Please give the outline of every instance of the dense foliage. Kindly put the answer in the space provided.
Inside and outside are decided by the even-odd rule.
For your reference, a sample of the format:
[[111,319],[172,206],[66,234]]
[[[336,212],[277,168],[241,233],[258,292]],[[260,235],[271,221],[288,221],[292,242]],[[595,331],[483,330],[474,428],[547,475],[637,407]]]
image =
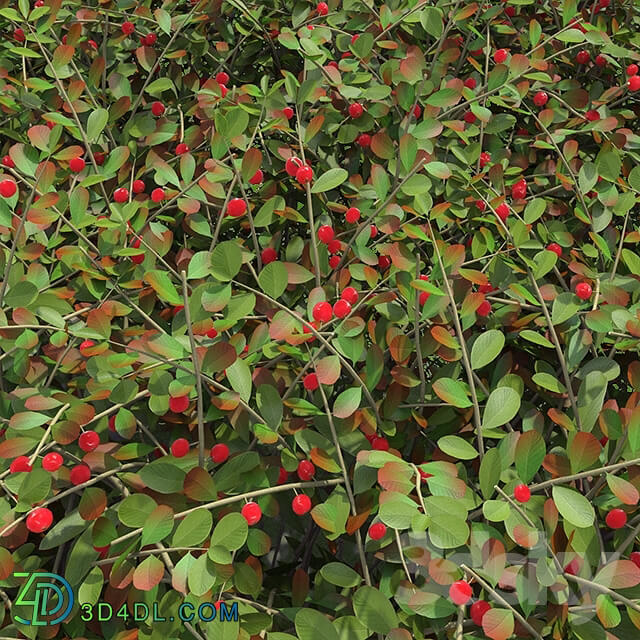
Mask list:
[[[640,201],[640,7],[636,0],[433,0],[327,0],[223,0],[77,3],[73,0],[2,0],[0,12],[0,583],[3,637],[323,640],[532,638],[622,640],[640,635],[640,366],[640,265],[637,208]],[[16,621],[19,572],[41,571],[63,575],[77,593],[68,621],[38,628]],[[134,621],[133,602],[156,603],[167,618],[180,604],[221,601],[240,605],[237,622]],[[122,614],[107,622],[83,621],[78,604],[108,602]]]

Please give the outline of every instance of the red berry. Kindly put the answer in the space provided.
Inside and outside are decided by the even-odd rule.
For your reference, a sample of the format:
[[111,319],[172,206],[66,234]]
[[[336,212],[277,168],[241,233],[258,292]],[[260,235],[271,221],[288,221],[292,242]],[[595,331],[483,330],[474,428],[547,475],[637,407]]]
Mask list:
[[241,513],[247,522],[248,526],[253,526],[259,522],[262,516],[262,512],[260,507],[257,503],[253,502],[247,502],[242,508]]
[[360,134],[356,140],[357,144],[361,147],[365,148],[370,146],[371,142],[371,137],[369,134],[363,133],[364,134]]
[[341,249],[342,245],[342,244],[338,239],[334,239],[327,243],[327,249],[330,255],[333,255],[339,253]]
[[533,99],[534,104],[539,107],[543,106],[547,103],[549,98],[547,93],[543,91],[538,91],[535,95]]
[[91,477],[91,470],[88,465],[84,464],[79,464],[71,468],[70,473],[70,479],[71,483],[75,486],[82,484],[88,481]]
[[295,177],[299,168],[303,167],[303,161],[299,158],[294,156],[288,159],[287,158],[285,165],[285,169],[288,175],[292,177]]
[[315,321],[325,323],[330,321],[333,315],[333,311],[331,305],[327,302],[319,302],[313,307],[312,314]]
[[217,330],[214,328],[210,328],[206,333],[207,337],[211,338],[209,339],[214,339],[218,334]]
[[380,451],[389,451],[389,444],[388,440],[384,437],[379,437],[375,436],[372,441],[372,449]]
[[509,207],[506,203],[502,203],[495,209],[496,213],[501,220],[505,221],[509,215],[510,211]]
[[135,180],[132,184],[132,189],[134,193],[138,194],[144,192],[145,188],[145,184],[143,180]]
[[315,473],[315,466],[311,461],[307,460],[301,460],[297,468],[297,474],[300,480],[304,482],[312,479]]
[[311,167],[307,165],[304,165],[298,169],[295,176],[297,181],[301,184],[306,184],[312,181],[313,175],[313,171]]
[[348,223],[356,223],[359,219],[361,214],[360,210],[356,207],[351,207],[346,211],[345,218]]
[[472,124],[477,120],[477,118],[471,111],[467,111],[464,115],[463,118],[467,123]]
[[508,53],[506,49],[498,49],[494,54],[494,61],[499,64],[505,62],[508,56]]
[[633,92],[640,90],[640,75],[634,75],[629,78],[627,82],[627,85],[630,91],[635,91]]
[[173,442],[171,446],[171,453],[174,457],[179,458],[184,457],[188,453],[190,448],[188,440],[184,438],[179,438]]
[[619,529],[625,526],[627,520],[627,516],[626,512],[619,508],[610,510],[606,517],[606,524],[612,529]]
[[28,530],[35,533],[42,533],[50,527],[53,521],[53,514],[48,508],[42,507],[38,507],[30,512],[26,519],[26,525]]
[[263,249],[261,253],[261,258],[263,265],[265,265],[277,260],[278,259],[278,255],[275,249],[270,247],[266,247],[268,248]]
[[59,453],[55,452],[50,452],[43,457],[42,464],[43,469],[50,472],[55,472],[62,466],[63,462],[63,458]]
[[629,76],[633,76],[638,74],[639,68],[637,64],[633,63],[627,66],[626,71],[626,75]]
[[585,118],[590,121],[598,121],[600,118],[598,111],[594,110],[588,110],[585,114]]
[[213,462],[217,464],[223,463],[228,459],[229,455],[229,449],[227,445],[223,443],[218,443],[212,447],[210,455]]
[[350,117],[356,119],[362,116],[364,112],[364,107],[359,103],[354,103],[349,106],[348,110]]
[[78,173],[84,170],[86,164],[83,158],[78,157],[76,158],[72,158],[69,162],[69,167],[72,172]]
[[218,72],[215,77],[216,82],[219,84],[223,85],[227,85],[229,82],[230,78],[229,76],[226,72],[222,71],[223,72]]
[[24,31],[20,28],[16,28],[14,32],[14,39],[19,42],[24,42],[26,38]]
[[299,494],[294,497],[292,501],[292,509],[295,514],[299,516],[304,515],[310,511],[311,507],[311,499],[305,494]]
[[319,16],[325,16],[327,15],[329,11],[329,7],[327,3],[325,2],[319,2],[316,7],[316,10]]
[[560,257],[562,256],[562,249],[559,244],[555,243],[551,243],[545,248],[549,251],[555,252],[557,256]]
[[468,77],[464,82],[464,86],[470,89],[474,89],[477,85],[476,79],[472,77]]
[[98,434],[95,431],[89,430],[84,432],[79,436],[78,440],[78,444],[81,449],[86,452],[90,452],[96,449],[100,443],[100,439]]
[[189,146],[185,143],[179,143],[176,147],[176,155],[181,155],[186,153],[189,152]]
[[481,317],[485,317],[488,316],[491,311],[492,307],[488,300],[484,300],[479,306],[476,311],[477,315]]
[[257,185],[262,183],[264,179],[264,175],[262,170],[258,169],[254,175],[249,179],[249,183],[253,185]]
[[281,485],[285,483],[286,483],[287,480],[289,475],[287,471],[282,467],[279,468],[279,473],[277,483],[277,485]]
[[378,265],[380,269],[386,270],[391,264],[391,260],[388,256],[384,255],[380,255],[378,259]]
[[480,167],[483,168],[489,163],[491,162],[491,155],[487,152],[482,152],[480,155]]
[[426,303],[430,296],[430,292],[420,292],[419,297],[419,305],[422,306]]
[[324,225],[319,228],[317,234],[319,239],[322,243],[327,244],[334,239],[334,231],[332,227],[328,225]]
[[157,203],[162,201],[165,197],[165,194],[164,189],[160,188],[155,188],[151,193],[151,197],[152,201]]
[[472,589],[469,583],[463,580],[458,580],[451,585],[449,591],[449,596],[452,602],[457,605],[464,605],[471,599],[472,593]]
[[333,307],[333,313],[339,318],[343,318],[349,315],[351,311],[351,304],[347,300],[341,299],[336,302]]
[[175,397],[170,397],[169,401],[169,405],[170,409],[173,413],[181,413],[185,411],[188,407],[190,403],[188,395],[181,396]]
[[340,256],[336,255],[332,255],[329,259],[329,266],[333,269],[337,268],[340,263]]
[[310,373],[305,375],[303,379],[303,385],[305,389],[309,391],[313,391],[317,389],[319,385],[318,379],[316,373]]
[[159,101],[154,101],[151,106],[151,110],[153,115],[158,117],[163,115],[165,111],[165,107],[163,103]]
[[10,473],[23,472],[29,472],[32,470],[32,466],[29,463],[29,458],[23,455],[16,458],[11,462],[9,469]]
[[119,203],[123,203],[127,201],[129,197],[129,193],[128,189],[122,187],[115,190],[113,196],[115,202]]
[[591,297],[592,293],[592,286],[585,282],[580,282],[582,283],[577,284],[575,292],[578,297],[582,300],[587,300]]
[[247,210],[247,206],[245,200],[241,198],[233,198],[228,202],[227,209],[227,215],[234,217],[239,217],[245,214]]
[[482,626],[482,620],[486,612],[491,609],[491,605],[487,601],[483,600],[479,600],[471,605],[470,610],[470,614],[473,621],[477,626]]
[[373,540],[379,540],[383,538],[386,533],[387,529],[386,525],[380,522],[371,525],[368,531],[368,536]]
[[510,17],[514,17],[516,13],[516,11],[515,7],[511,6],[507,6],[505,9],[505,11],[506,15]]
[[81,352],[86,349],[88,349],[94,346],[95,346],[95,342],[91,340],[84,340],[79,346],[79,348]]
[[144,45],[147,46],[153,46],[155,43],[157,39],[157,35],[154,33],[148,33],[144,38]]
[[370,238],[374,238],[377,236],[378,232],[377,226],[375,224],[371,224],[370,227]]
[[135,30],[135,26],[132,22],[128,21],[127,21],[122,24],[121,29],[123,34],[125,35],[129,35],[133,34]]
[[607,64],[607,59],[602,55],[600,54],[596,56],[595,61],[596,65],[602,67],[606,66]]
[[94,158],[97,165],[102,166],[104,163],[106,156],[107,155],[103,152],[94,152]]
[[354,287],[349,286],[344,289],[341,294],[341,298],[348,302],[352,305],[356,303],[358,299],[358,293]]
[[486,203],[482,200],[477,200],[475,203],[475,205],[481,213],[482,212],[486,209]]
[[531,496],[531,492],[529,488],[523,484],[519,484],[514,489],[514,498],[519,502],[524,503],[528,502]]
[[585,50],[581,50],[576,56],[576,61],[580,64],[585,64],[589,62],[590,58],[590,54],[589,52]]
[[413,112],[414,117],[417,119],[419,119],[422,114],[422,109],[420,105],[418,104],[417,103],[414,107]]
[[432,477],[433,477],[433,474],[431,474],[422,470],[423,469],[419,469],[419,473],[421,478],[422,483],[423,482],[427,480]]
[[640,552],[635,551],[630,554],[630,559],[636,566],[640,568]]
[[526,180],[522,179],[515,183],[512,188],[512,194],[513,198],[517,199],[521,199],[525,198],[527,189],[527,184]]
[[5,155],[2,159],[2,165],[8,168],[15,168],[15,164],[14,162],[9,155]]
[[293,108],[289,107],[285,107],[283,110],[283,114],[287,120],[289,120],[294,116],[294,112]]
[[17,191],[17,185],[13,180],[9,179],[5,179],[0,182],[0,196],[5,198],[9,198],[13,196]]

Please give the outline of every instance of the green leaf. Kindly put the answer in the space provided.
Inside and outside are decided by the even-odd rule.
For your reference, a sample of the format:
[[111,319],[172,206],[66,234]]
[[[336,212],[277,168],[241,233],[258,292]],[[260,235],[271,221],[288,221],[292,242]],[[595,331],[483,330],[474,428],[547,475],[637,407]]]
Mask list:
[[320,637],[323,640],[340,640],[336,630],[327,617],[315,609],[304,608],[299,610],[295,617],[295,627],[299,640],[318,640]]
[[576,296],[570,292],[564,292],[555,297],[552,308],[551,318],[554,325],[560,324],[575,316],[576,312],[580,309],[580,303]]
[[322,577],[330,583],[344,588],[357,586],[361,583],[362,579],[360,575],[350,567],[339,562],[332,562],[324,565],[320,570]]
[[593,428],[597,420],[603,405],[606,394],[608,381],[603,372],[597,371],[590,371],[585,377],[579,388],[578,396],[576,401],[581,422],[582,430],[590,432]]
[[[367,627],[371,632],[378,633],[387,634],[394,628],[399,626],[399,622],[395,611],[388,597],[382,594],[378,589],[368,586],[363,586],[353,595],[353,605],[355,614],[359,621]],[[322,637],[324,640],[324,636],[320,635],[315,637]]]
[[354,388],[350,388],[342,392],[335,400],[333,408],[333,416],[340,418],[347,418],[353,414],[359,406],[361,401],[362,393],[361,387],[356,387]]
[[187,275],[188,279],[199,279],[204,278],[211,273],[211,254],[207,251],[201,251],[194,254],[189,262]]
[[583,495],[572,489],[557,485],[552,488],[552,494],[554,502],[559,513],[564,518],[571,524],[579,528],[585,528],[590,527],[594,524],[595,518],[595,513],[591,502]]
[[433,161],[426,164],[425,167],[428,173],[433,176],[437,178],[445,180],[449,178],[453,174],[449,168],[444,162]]
[[282,421],[283,413],[283,405],[281,397],[276,388],[271,385],[263,384],[257,388],[256,395],[256,400],[260,413],[265,420],[267,425],[273,430],[277,430]]
[[151,512],[142,525],[138,525],[143,527],[141,546],[145,546],[148,544],[154,544],[163,540],[170,534],[174,526],[174,513],[172,508],[166,505],[159,505]]
[[211,257],[211,274],[218,279],[226,282],[232,280],[240,270],[242,263],[242,251],[236,242],[232,241],[224,241],[216,246],[213,251]]
[[444,402],[459,408],[466,408],[472,406],[472,403],[469,399],[463,385],[457,380],[449,378],[440,378],[433,383],[432,387],[435,394]]
[[186,547],[199,545],[202,542],[209,536],[213,522],[211,512],[205,509],[197,509],[185,517],[179,524],[172,538],[172,547]]
[[118,508],[118,517],[122,523],[129,527],[136,528],[142,527],[150,515],[157,507],[155,500],[146,494],[141,493],[137,493],[126,497],[120,504]]
[[521,401],[520,396],[515,390],[509,387],[501,387],[494,390],[490,395],[488,399],[484,410],[482,428],[486,430],[501,426],[513,419],[519,410]]
[[92,110],[88,118],[86,132],[89,142],[96,142],[107,124],[109,118],[109,114],[107,110],[102,108],[98,108]]
[[144,279],[154,290],[162,300],[176,306],[183,304],[183,298],[179,294],[175,286],[166,272],[158,270],[152,270],[144,274]]
[[250,399],[252,390],[252,381],[251,370],[246,362],[242,359],[238,359],[226,369],[226,374],[232,389],[238,393],[242,399],[246,402]]
[[263,292],[274,299],[279,298],[284,292],[288,284],[288,274],[287,269],[283,263],[278,260],[276,260],[263,267],[258,277],[258,281]]
[[185,476],[185,472],[176,466],[160,459],[145,466],[139,472],[140,477],[146,486],[153,490],[163,494],[177,493],[182,491]]
[[556,393],[562,394],[567,392],[566,387],[553,375],[542,372],[535,374],[532,378],[533,382],[543,388]]
[[327,171],[318,178],[313,184],[311,188],[311,193],[320,193],[328,191],[335,188],[343,183],[347,179],[349,174],[345,169],[339,168],[332,168]]
[[485,366],[494,360],[499,355],[503,348],[505,343],[505,338],[503,333],[497,330],[492,329],[480,334],[473,344],[470,357],[471,363],[473,369],[479,369]]
[[468,442],[459,436],[451,435],[440,438],[438,441],[438,446],[443,452],[452,457],[463,460],[470,460],[475,458],[479,455],[477,450]]
[[521,434],[518,440],[515,451],[515,463],[519,478],[523,483],[527,484],[532,480],[539,469],[546,454],[546,448],[544,440],[537,431],[532,430]]

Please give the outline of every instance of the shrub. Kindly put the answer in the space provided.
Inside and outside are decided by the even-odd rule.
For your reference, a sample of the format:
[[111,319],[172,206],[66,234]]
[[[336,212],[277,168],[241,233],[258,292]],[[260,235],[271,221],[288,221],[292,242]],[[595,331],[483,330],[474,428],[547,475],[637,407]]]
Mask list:
[[[62,0],[17,1],[0,8],[1,173],[0,178],[0,470],[0,594],[7,605],[1,636],[110,638],[137,637],[298,640],[449,638],[632,638],[640,627],[639,493],[640,433],[640,259],[637,254],[639,45],[637,2],[509,0],[505,3],[337,0],[316,4],[292,0],[82,4]],[[24,624],[34,606],[19,594],[25,575],[39,570],[62,576],[77,595],[73,611],[51,628]],[[222,623],[178,620],[179,605],[238,604],[239,620]],[[79,604],[109,603],[117,614],[109,621],[88,618]],[[157,604],[166,621],[133,618],[135,603]]]

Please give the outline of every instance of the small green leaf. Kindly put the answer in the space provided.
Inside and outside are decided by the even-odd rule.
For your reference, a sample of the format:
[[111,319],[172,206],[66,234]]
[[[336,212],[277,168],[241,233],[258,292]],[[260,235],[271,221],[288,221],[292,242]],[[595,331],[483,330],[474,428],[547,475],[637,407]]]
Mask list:
[[501,387],[494,390],[490,395],[488,399],[484,410],[482,428],[486,430],[501,426],[513,419],[519,410],[521,401],[520,396],[515,390],[509,387]]
[[349,174],[345,169],[339,168],[332,168],[320,176],[313,184],[311,188],[311,193],[320,193],[328,191],[335,188],[343,183],[347,179]]

